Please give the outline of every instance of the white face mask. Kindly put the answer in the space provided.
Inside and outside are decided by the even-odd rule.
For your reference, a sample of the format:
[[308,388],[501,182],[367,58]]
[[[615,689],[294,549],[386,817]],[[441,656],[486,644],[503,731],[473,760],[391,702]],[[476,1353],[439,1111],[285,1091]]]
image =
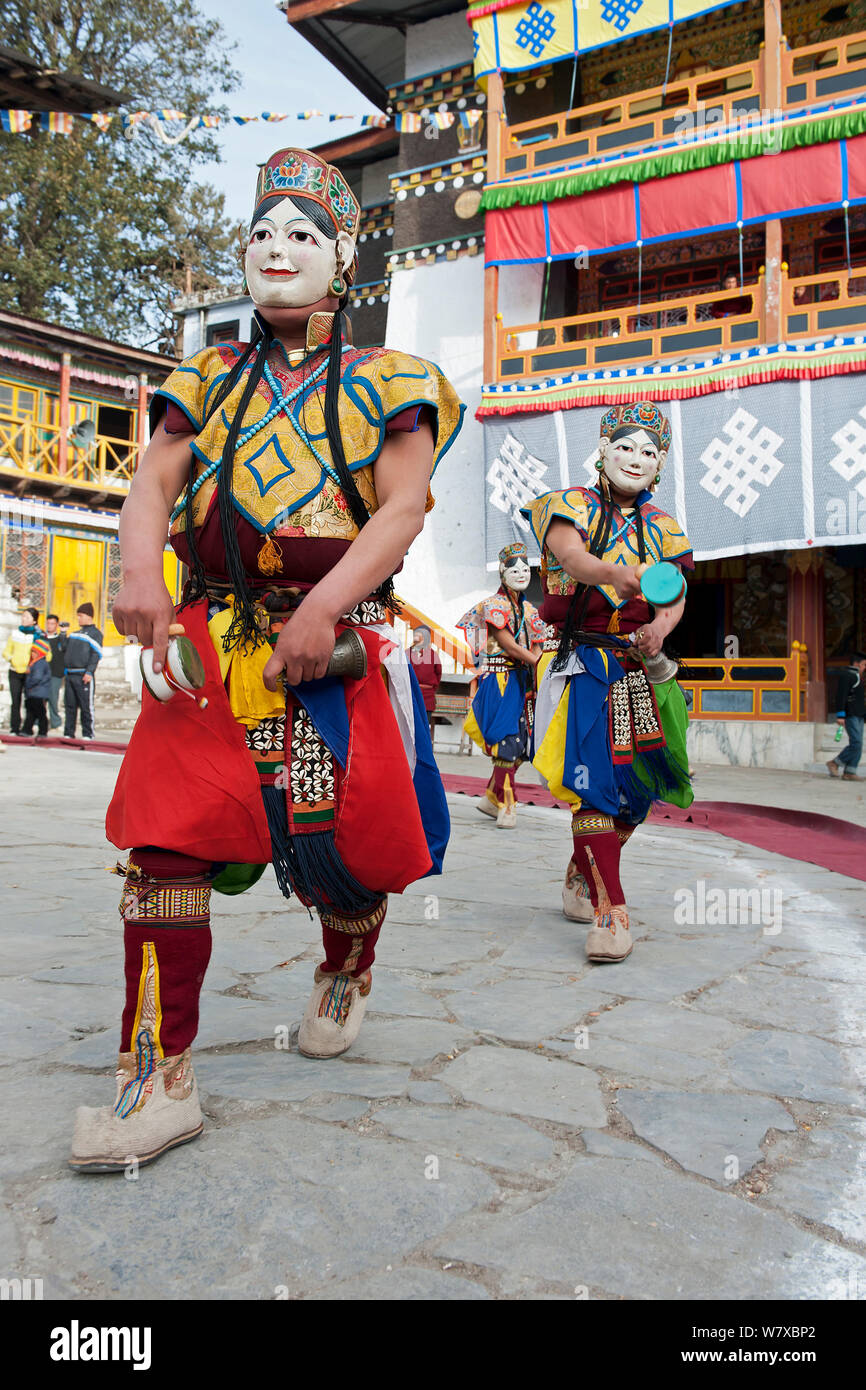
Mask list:
[[354,254],[354,242],[346,233],[340,232],[335,240],[328,237],[288,198],[284,198],[256,220],[251,230],[245,257],[245,273],[250,296],[257,307],[302,307],[319,302],[330,294],[330,283],[336,272],[338,250],[344,266],[351,265]]
[[666,452],[660,452],[647,431],[639,429],[627,435],[621,436],[614,442],[604,439],[600,440],[599,451],[604,464],[604,474],[615,489],[625,495],[635,496],[652,485],[667,457]]
[[529,565],[521,559],[517,559],[500,568],[500,573],[503,584],[510,589],[516,592],[523,592],[528,587],[531,577],[531,571]]

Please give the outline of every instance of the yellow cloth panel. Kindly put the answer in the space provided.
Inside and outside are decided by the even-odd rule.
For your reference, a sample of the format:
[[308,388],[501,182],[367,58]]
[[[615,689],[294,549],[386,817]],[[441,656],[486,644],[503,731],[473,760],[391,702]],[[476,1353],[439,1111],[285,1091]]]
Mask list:
[[486,73],[497,68],[495,45],[494,17],[490,15],[475,21],[472,26],[474,33],[476,46],[475,57],[475,68],[477,73]]
[[173,551],[166,549],[163,553],[163,573],[166,586],[175,604],[179,603],[181,594],[182,576],[182,568],[179,560]]
[[[545,780],[552,795],[576,808],[583,803],[578,793],[562,785],[564,765],[568,710],[568,699],[569,683],[567,683],[554,715],[533,760],[533,765]],[[544,653],[538,667],[546,670],[555,653]]]
[[[574,53],[577,45],[574,23],[575,8],[571,0],[543,0],[542,5],[528,3],[495,12],[500,67],[507,70],[518,70],[529,67],[536,63],[555,61]],[[599,11],[599,0],[591,0],[591,9]]]
[[[627,38],[667,24],[669,20],[668,0],[644,0],[636,13],[632,13],[627,0],[590,0],[577,6],[578,48],[582,51]],[[563,4],[563,0],[554,0],[553,8]],[[699,5],[695,4],[689,14],[697,12]],[[603,11],[609,15],[609,19],[602,18]]]
[[[581,0],[542,0],[535,4],[528,2],[508,7],[473,20],[476,74],[485,74],[495,70],[522,71],[667,26],[671,17],[668,0]],[[672,22],[679,22],[732,2],[727,0],[714,4],[705,0],[673,0]]]
[[237,721],[249,727],[255,727],[264,719],[284,715],[286,711],[285,693],[279,686],[276,692],[269,691],[263,682],[263,670],[272,654],[270,643],[264,642],[252,651],[244,652],[235,647],[227,654],[223,648],[223,638],[231,623],[233,614],[232,608],[226,608],[211,619],[208,628],[219,660],[221,677],[225,681],[227,672],[229,676],[228,692],[232,713]]

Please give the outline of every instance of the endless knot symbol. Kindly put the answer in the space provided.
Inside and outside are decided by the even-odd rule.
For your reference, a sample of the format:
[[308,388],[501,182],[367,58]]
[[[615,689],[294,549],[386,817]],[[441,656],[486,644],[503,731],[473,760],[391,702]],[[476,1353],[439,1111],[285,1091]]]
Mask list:
[[[862,496],[866,497],[866,429],[857,418],[851,418],[842,428],[832,435],[832,440],[839,451],[830,461],[830,466],[848,482],[853,482],[858,475],[863,474],[855,484],[856,491]],[[859,411],[860,418],[866,421],[866,407]]]
[[491,485],[489,500],[490,504],[506,514],[511,512],[513,521],[524,531],[529,531],[529,524],[520,513],[519,508],[529,503],[549,490],[542,480],[547,471],[547,465],[530,454],[519,440],[509,432],[498,455],[494,460],[487,474],[487,480]]
[[603,21],[607,23],[613,23],[615,28],[621,33],[628,28],[632,16],[638,12],[643,4],[643,0],[602,0],[601,16]]
[[[529,5],[527,12],[516,26],[516,35],[518,46],[529,50],[532,56],[537,58],[542,55],[547,44],[553,37],[555,33],[554,15],[552,11],[542,9],[541,4],[536,2]],[[637,0],[638,5],[643,0]]]
[[723,429],[728,438],[727,442],[715,437],[701,455],[701,461],[708,470],[700,485],[717,499],[729,488],[723,504],[742,518],[760,496],[753,484],[769,487],[783,468],[783,461],[775,457],[775,452],[784,439],[766,427],[761,426],[752,438],[752,432],[758,423],[756,418],[740,407],[724,425]]

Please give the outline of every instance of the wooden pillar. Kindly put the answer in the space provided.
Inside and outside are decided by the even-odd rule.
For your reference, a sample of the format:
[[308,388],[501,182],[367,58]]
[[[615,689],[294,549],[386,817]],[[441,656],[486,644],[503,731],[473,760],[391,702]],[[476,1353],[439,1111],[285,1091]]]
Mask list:
[[782,46],[785,41],[781,25],[781,8],[778,0],[764,0],[764,42],[762,46],[762,107],[764,112],[780,110],[783,106],[782,61]]
[[[762,46],[762,110],[765,115],[783,110],[782,50],[784,41],[781,24],[781,8],[778,0],[764,0],[764,42]],[[782,241],[781,224],[779,219],[772,219],[765,224],[764,330],[764,340],[768,343],[778,343],[784,336],[781,313]]]
[[[504,85],[500,72],[493,72],[488,75],[487,104],[488,109],[487,122],[488,139],[487,148],[487,182],[492,182],[501,177],[501,157],[504,120]],[[496,380],[498,367],[496,342],[497,338],[498,287],[499,273],[497,266],[486,266],[484,281],[483,378],[486,384]]]
[[780,219],[770,219],[765,224],[764,320],[764,341],[770,345],[780,342],[784,339],[782,300],[782,232]]
[[824,723],[827,715],[826,702],[825,644],[824,617],[825,582],[823,553],[819,550],[799,550],[789,553],[788,560],[788,646],[790,652],[795,640],[805,645],[807,651],[808,675],[806,687],[805,720]]
[[147,391],[148,379],[146,374],[140,374],[138,380],[138,395],[137,438],[138,452],[135,462],[133,471],[137,470],[141,460],[141,456],[146,446],[148,438],[148,395]]
[[68,467],[68,433],[70,425],[70,391],[71,369],[71,354],[64,352],[61,358],[61,364],[59,388],[59,407],[58,470],[60,475],[66,474]]

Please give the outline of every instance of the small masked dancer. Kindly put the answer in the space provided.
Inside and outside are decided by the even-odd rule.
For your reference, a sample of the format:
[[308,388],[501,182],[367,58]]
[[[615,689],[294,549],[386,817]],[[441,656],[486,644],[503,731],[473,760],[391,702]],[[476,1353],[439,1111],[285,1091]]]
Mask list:
[[597,485],[549,493],[522,510],[530,520],[542,553],[543,618],[556,630],[539,663],[533,761],[554,795],[572,806],[573,851],[563,890],[563,910],[570,919],[590,922],[585,951],[593,962],[619,962],[633,950],[628,911],[620,879],[620,851],[657,799],[685,808],[693,802],[686,751],[687,711],[674,664],[661,649],[684,612],[684,598],[654,611],[642,595],[638,567],[665,560],[682,569],[694,567],[689,542],[678,523],[654,505],[652,490],[660,480],[670,444],[670,424],[655,404],[641,402],[610,408],[602,418]]
[[500,586],[496,593],[473,607],[456,626],[464,632],[478,664],[480,679],[464,729],[493,761],[493,772],[484,795],[477,804],[477,809],[495,818],[498,828],[516,828],[516,770],[529,756],[535,693],[534,673],[547,631],[534,606],[524,597],[531,575],[525,543],[516,542],[501,549],[499,556]]
[[[142,1164],[201,1133],[202,1119],[190,1055],[211,947],[211,891],[242,892],[273,862],[279,887],[319,916],[322,950],[299,1035],[299,1049],[312,1058],[336,1057],[356,1039],[371,988],[375,945],[385,918],[388,895],[441,868],[449,831],[447,804],[432,754],[425,705],[405,651],[387,619],[394,575],[433,504],[429,478],[460,429],[463,407],[438,367],[393,349],[352,347],[344,309],[355,272],[360,206],[339,171],[304,149],[282,149],[261,166],[244,253],[245,280],[256,308],[250,341],[209,346],[180,364],[155,395],[151,440],[122,511],[120,539],[125,582],[112,611],[120,633],[137,636],[169,693],[155,700],[147,688],[106,819],[108,840],[130,853],[121,870],[126,989],[114,1105],[79,1111],[71,1162],[80,1171],[116,1171],[134,1154]],[[169,626],[179,621],[202,666],[195,698],[173,688]],[[177,615],[163,579],[163,550],[167,535],[191,576]]]

